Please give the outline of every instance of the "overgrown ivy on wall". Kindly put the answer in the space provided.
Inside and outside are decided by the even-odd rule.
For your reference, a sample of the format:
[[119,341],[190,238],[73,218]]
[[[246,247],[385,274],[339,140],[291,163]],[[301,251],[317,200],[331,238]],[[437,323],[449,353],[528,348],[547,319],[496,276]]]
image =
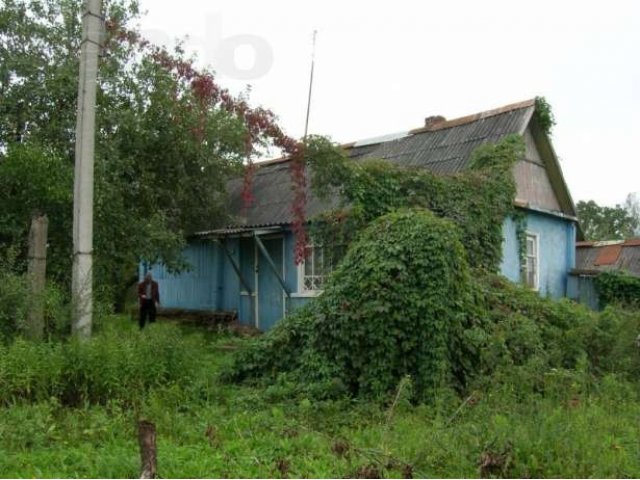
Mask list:
[[448,176],[436,175],[422,168],[407,168],[379,160],[350,161],[341,150],[335,149],[333,155],[327,155],[327,140],[318,137],[310,138],[307,147],[307,160],[312,170],[312,186],[317,194],[325,198],[337,195],[343,200],[341,206],[312,220],[311,235],[316,244],[349,244],[362,229],[377,217],[401,208],[422,207],[430,210],[440,217],[452,220],[460,229],[470,266],[494,272],[498,271],[502,257],[502,228],[504,219],[513,214],[524,232],[523,217],[517,214],[513,204],[516,188],[512,167],[524,154],[525,146],[521,136],[512,135],[495,144],[485,144],[473,152],[469,167],[464,172]]
[[461,343],[463,331],[468,325],[466,312],[474,311],[470,274],[464,249],[459,239],[459,229],[450,221],[438,218],[426,209],[400,210],[377,218],[358,236],[325,287],[323,295],[292,316],[284,319],[254,345],[241,353],[227,373],[226,378],[239,381],[280,372],[288,372],[290,379],[297,382],[301,379],[323,396],[333,392],[380,398],[396,386],[399,378],[410,374],[416,398],[429,400],[438,388],[448,385],[463,386],[466,374],[476,359]]

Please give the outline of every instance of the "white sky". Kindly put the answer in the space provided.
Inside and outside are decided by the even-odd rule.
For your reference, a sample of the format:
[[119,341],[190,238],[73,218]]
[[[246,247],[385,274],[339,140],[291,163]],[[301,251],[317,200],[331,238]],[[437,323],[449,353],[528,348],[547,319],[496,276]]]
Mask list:
[[440,114],[450,119],[542,95],[552,104],[557,122],[552,138],[574,201],[593,199],[608,206],[623,202],[628,193],[640,190],[640,61],[640,0],[581,1],[539,0],[526,2],[491,0],[405,1],[350,1],[166,0],[139,0],[147,14],[140,23],[144,34],[154,42],[168,42],[190,35],[185,47],[197,53],[202,62],[216,69],[220,83],[236,93],[251,85],[251,103],[272,109],[289,135],[302,137],[306,110],[312,31],[318,29],[315,76],[309,131],[343,143],[421,126],[425,116]]

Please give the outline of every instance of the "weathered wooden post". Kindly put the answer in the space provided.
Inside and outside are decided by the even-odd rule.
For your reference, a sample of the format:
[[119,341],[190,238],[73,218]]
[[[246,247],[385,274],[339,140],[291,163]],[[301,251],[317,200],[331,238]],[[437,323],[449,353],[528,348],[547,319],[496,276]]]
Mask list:
[[46,280],[46,254],[48,230],[48,219],[46,215],[42,214],[35,214],[32,219],[29,235],[28,246],[28,276],[30,295],[31,295],[25,332],[28,337],[35,340],[43,339],[44,330],[44,295]]
[[157,461],[156,438],[156,430],[154,424],[145,420],[140,420],[138,423],[138,437],[142,466],[140,478],[143,479],[153,479],[157,478]]

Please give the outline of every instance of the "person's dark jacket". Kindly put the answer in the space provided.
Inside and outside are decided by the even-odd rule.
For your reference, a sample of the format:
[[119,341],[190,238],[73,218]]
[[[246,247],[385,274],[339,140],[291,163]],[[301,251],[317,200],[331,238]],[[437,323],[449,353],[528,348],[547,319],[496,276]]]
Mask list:
[[[157,282],[152,280],[151,283],[151,297],[155,303],[160,303],[159,290]],[[140,305],[142,305],[143,301],[148,299],[145,298],[146,292],[146,283],[143,281],[138,284],[138,296]]]

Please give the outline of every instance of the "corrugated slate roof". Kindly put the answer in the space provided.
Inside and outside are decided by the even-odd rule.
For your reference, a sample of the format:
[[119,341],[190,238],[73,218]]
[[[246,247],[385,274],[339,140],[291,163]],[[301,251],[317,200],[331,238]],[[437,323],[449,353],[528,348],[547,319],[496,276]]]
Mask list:
[[[452,120],[442,120],[428,126],[392,136],[390,141],[383,137],[376,143],[375,139],[344,145],[349,157],[355,160],[368,159],[382,159],[407,167],[423,167],[437,174],[452,174],[467,168],[473,150],[482,144],[494,143],[511,134],[523,134],[534,112],[535,102],[531,100]],[[237,220],[231,225],[254,226],[279,225],[292,223],[291,206],[293,202],[292,184],[289,169],[290,163],[286,158],[259,164],[254,178],[253,195],[256,200],[250,208],[245,209],[242,197],[242,180],[238,179],[229,183],[230,208]],[[329,201],[321,201],[308,189],[306,219],[338,206],[340,199],[334,198]]]
[[[257,168],[252,185],[252,193],[255,200],[249,209],[245,207],[242,195],[243,185],[243,179],[232,180],[228,185],[230,202],[230,211],[239,220],[229,226],[245,226],[258,227],[291,224],[294,220],[291,208],[294,198],[290,169],[290,162],[279,162]],[[335,198],[327,201],[320,200],[307,185],[306,218],[310,218],[339,205],[339,199]]]
[[[585,272],[596,273],[600,271],[625,271],[636,276],[640,276],[640,239],[630,239],[625,241],[605,242],[578,242],[576,252],[576,264],[575,273]],[[603,262],[604,256],[608,258]]]

